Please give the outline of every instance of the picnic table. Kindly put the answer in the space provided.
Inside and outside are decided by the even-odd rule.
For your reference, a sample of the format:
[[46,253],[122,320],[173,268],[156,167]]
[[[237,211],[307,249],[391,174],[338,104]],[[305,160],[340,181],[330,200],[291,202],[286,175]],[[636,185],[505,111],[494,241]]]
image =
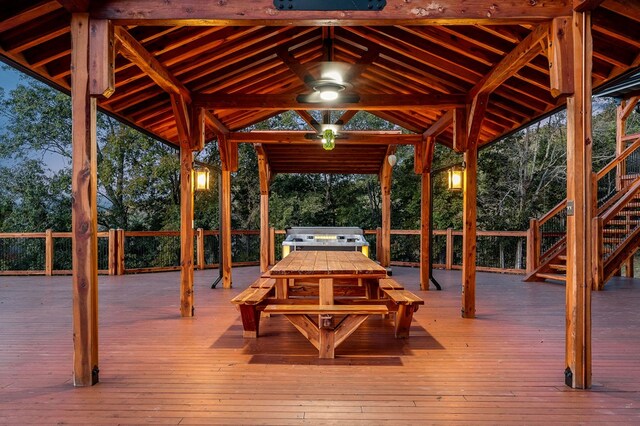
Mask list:
[[358,251],[294,251],[269,270],[251,287],[232,301],[240,306],[246,337],[257,337],[260,311],[270,314],[282,314],[318,349],[320,358],[334,358],[336,348],[350,336],[370,315],[396,313],[396,337],[407,337],[413,313],[419,305],[424,303],[421,298],[403,288],[401,284],[387,277],[387,270]]

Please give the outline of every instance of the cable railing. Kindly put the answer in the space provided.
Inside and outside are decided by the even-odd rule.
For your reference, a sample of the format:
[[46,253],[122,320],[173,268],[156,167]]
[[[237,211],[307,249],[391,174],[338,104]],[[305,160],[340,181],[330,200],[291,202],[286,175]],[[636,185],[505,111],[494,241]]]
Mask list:
[[[98,266],[100,274],[119,275],[129,273],[160,272],[180,269],[180,231],[135,231],[111,230],[98,233]],[[71,232],[53,232],[49,230],[41,233],[10,233],[0,234],[0,275],[58,275],[71,274],[72,266]],[[527,231],[477,231],[477,270],[482,271],[517,273],[524,273],[526,268]],[[449,229],[433,231],[433,268],[460,269],[462,264],[462,232]],[[391,230],[391,266],[420,266],[420,230]],[[232,230],[232,266],[259,265],[260,247],[260,230]],[[194,234],[194,262],[196,269],[219,268],[219,231],[198,229]],[[270,228],[269,263],[274,265],[282,256],[282,245],[286,231]],[[382,229],[364,230],[365,237],[370,244],[369,255],[375,260],[381,251],[380,245]]]
[[[615,205],[624,195],[628,187],[633,184],[640,174],[640,134],[625,136],[625,142],[632,142],[623,152],[591,177],[592,195],[592,216],[596,217]],[[567,200],[565,199],[539,219],[532,219],[530,223],[529,270],[531,272],[564,249],[566,245]]]

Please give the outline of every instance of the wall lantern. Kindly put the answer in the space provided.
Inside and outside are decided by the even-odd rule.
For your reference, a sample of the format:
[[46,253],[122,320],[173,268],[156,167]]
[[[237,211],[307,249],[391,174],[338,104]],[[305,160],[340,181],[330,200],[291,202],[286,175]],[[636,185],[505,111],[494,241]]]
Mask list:
[[397,162],[397,158],[396,155],[392,154],[387,157],[387,160],[390,166],[393,167],[395,166]]
[[464,182],[464,162],[462,166],[455,166],[451,167],[448,171],[448,189],[454,191],[459,191],[463,190]]
[[204,191],[209,190],[210,176],[209,170],[206,168],[199,168],[194,170],[194,189],[197,191]]
[[327,150],[331,150],[335,148],[335,134],[334,130],[329,128],[330,129],[325,129],[322,134],[322,144],[324,149]]

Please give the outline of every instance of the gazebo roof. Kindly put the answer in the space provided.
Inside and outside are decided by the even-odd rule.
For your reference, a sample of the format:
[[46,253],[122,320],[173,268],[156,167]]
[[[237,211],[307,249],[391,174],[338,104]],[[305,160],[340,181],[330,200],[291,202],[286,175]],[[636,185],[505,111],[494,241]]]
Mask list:
[[[273,8],[273,19],[180,21],[163,19],[165,9],[124,12],[116,7],[117,1],[91,2],[91,16],[113,19],[117,56],[115,62],[116,91],[108,98],[98,99],[100,108],[174,145],[179,145],[178,126],[169,93],[174,92],[209,110],[207,138],[212,138],[222,129],[234,132],[290,109],[295,110],[309,123],[308,110],[364,110],[420,135],[438,134],[438,142],[451,146],[453,142],[452,108],[472,108],[478,95],[486,92],[488,99],[482,120],[469,126],[482,146],[565,103],[562,96],[554,97],[549,88],[549,62],[546,56],[551,17],[571,14],[570,2],[550,1],[517,20],[468,20],[448,21],[460,25],[434,25],[427,10],[424,22],[418,19],[377,22],[372,20],[344,21],[353,26],[322,26],[323,21],[286,19]],[[4,4],[0,26],[0,55],[60,87],[70,88],[70,12],[78,2],[26,0]],[[626,0],[606,0],[593,11],[593,82],[594,88],[640,64],[640,4]],[[335,105],[299,103],[295,96],[312,90],[303,78],[316,74],[318,62],[329,59],[354,65],[350,71],[353,92],[359,94],[360,102]],[[324,161],[313,166],[304,159],[319,157],[321,148],[311,140],[303,155],[299,145],[269,145],[266,149],[273,172],[294,171],[291,163],[301,165],[295,171],[333,171],[353,170],[351,162]],[[344,146],[339,145],[333,153],[322,152],[325,161],[330,156],[358,159],[363,173],[379,171],[386,147],[364,144]],[[186,5],[174,14],[189,13]],[[500,6],[486,15],[500,14]],[[236,12],[239,18],[250,12]],[[287,159],[286,163],[275,159],[279,156]],[[234,17],[231,5],[226,12]]]

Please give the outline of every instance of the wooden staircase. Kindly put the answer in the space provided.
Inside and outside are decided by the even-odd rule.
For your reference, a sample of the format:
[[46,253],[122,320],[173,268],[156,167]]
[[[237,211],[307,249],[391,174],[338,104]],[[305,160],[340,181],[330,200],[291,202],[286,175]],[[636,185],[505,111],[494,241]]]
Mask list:
[[[615,159],[592,177],[592,191],[595,195],[593,205],[593,244],[592,251],[593,273],[593,287],[598,290],[602,289],[607,281],[622,268],[640,247],[640,160],[640,134],[637,139]],[[566,254],[566,200],[563,201],[539,219],[532,219],[529,231],[533,244],[529,249],[535,253],[527,258],[533,263],[524,281],[547,281],[566,282],[567,261]],[[637,173],[625,173],[627,169],[635,169]],[[629,158],[633,158],[633,164],[629,163]]]

